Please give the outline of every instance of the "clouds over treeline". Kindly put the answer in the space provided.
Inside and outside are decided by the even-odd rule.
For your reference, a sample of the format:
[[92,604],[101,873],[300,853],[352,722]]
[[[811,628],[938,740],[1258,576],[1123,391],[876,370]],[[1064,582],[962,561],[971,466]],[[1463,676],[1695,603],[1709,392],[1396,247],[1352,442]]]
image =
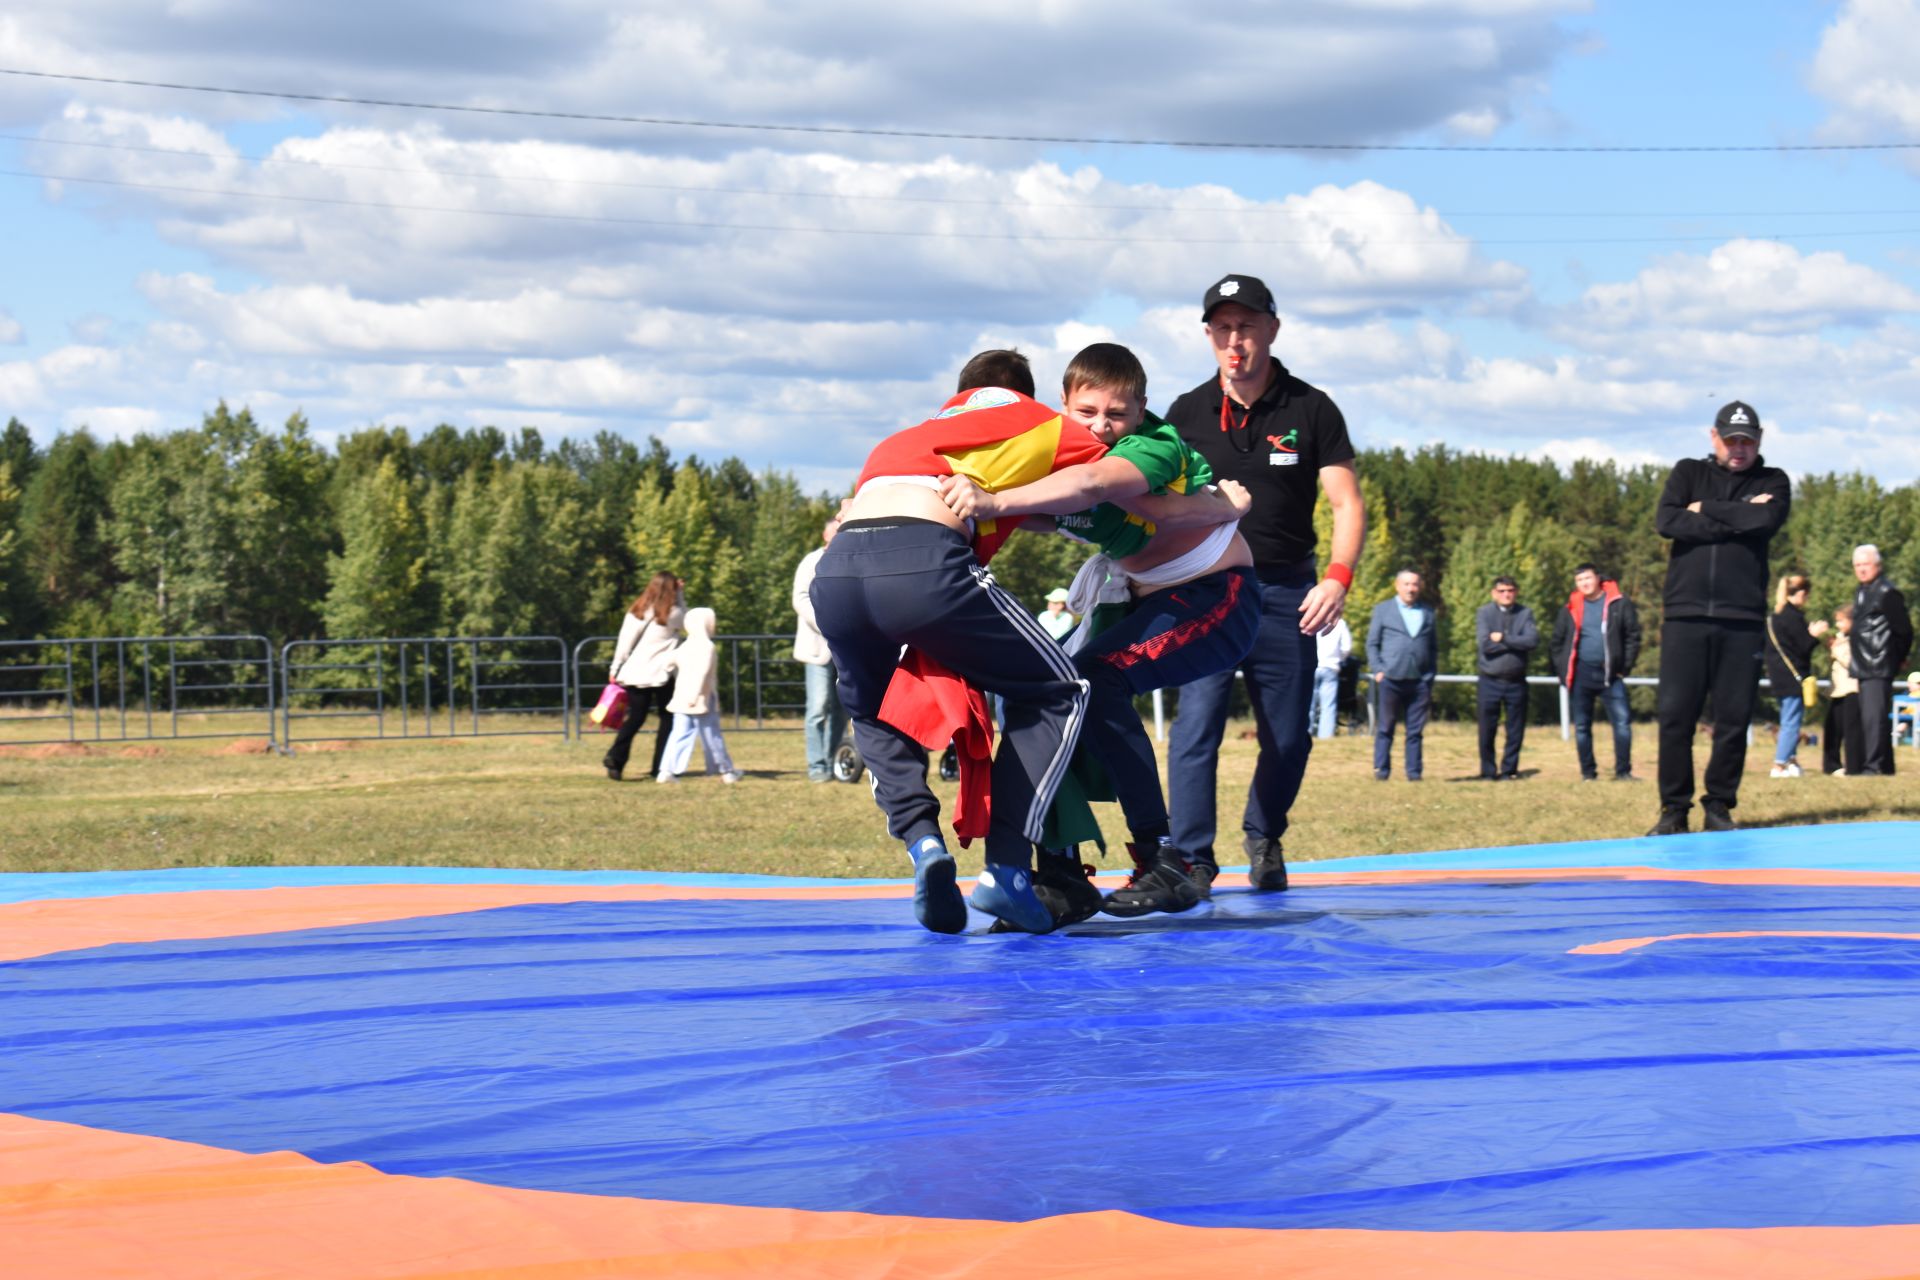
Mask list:
[[[1206,178],[1147,180],[1114,152],[1029,143],[707,128],[310,104],[0,77],[0,117],[40,138],[21,152],[70,216],[143,224],[206,266],[138,275],[142,322],[57,343],[0,315],[0,342],[26,346],[0,365],[0,408],[40,425],[146,429],[223,397],[273,417],[303,409],[324,435],[376,421],[655,433],[675,448],[716,448],[822,480],[850,473],[876,435],[926,412],[970,349],[1009,341],[1034,350],[1046,382],[1082,341],[1110,337],[1139,347],[1161,400],[1208,374],[1196,299],[1228,269],[1261,273],[1283,299],[1282,358],[1336,393],[1363,440],[1646,456],[1669,453],[1672,429],[1710,421],[1714,396],[1754,399],[1780,427],[1775,460],[1817,468],[1808,446],[1853,448],[1915,421],[1915,294],[1908,285],[1846,255],[1743,239],[1667,256],[1570,299],[1545,297],[1526,269],[1459,230],[1445,210],[1345,163],[1282,195],[1251,195],[1229,151]],[[1553,71],[1576,55],[1583,5],[1552,0],[1454,0],[1286,5],[1277,14],[1182,14],[1149,4],[839,5],[833,15],[751,2],[701,6],[551,4],[530,17],[435,2],[382,8],[377,39],[350,6],[310,12],[205,0],[160,14],[129,3],[30,4],[0,26],[0,63],[96,75],[597,115],[875,130],[1264,142],[1479,138],[1546,104]],[[1807,74],[1843,124],[1898,118],[1897,94],[1856,92],[1919,27],[1910,4],[1860,0],[1842,6]],[[1816,387],[1812,374],[1846,370],[1845,397]]]

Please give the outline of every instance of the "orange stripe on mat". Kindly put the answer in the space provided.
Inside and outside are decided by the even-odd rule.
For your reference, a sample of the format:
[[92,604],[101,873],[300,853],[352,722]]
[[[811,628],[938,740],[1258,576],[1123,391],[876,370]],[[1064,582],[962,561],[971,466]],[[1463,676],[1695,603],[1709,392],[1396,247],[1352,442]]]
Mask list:
[[257,1155],[0,1114],[0,1232],[9,1280],[274,1276],[294,1280],[548,1280],[619,1276],[781,1277],[785,1280],[986,1276],[1007,1280],[1044,1276],[1288,1277],[1351,1280],[1396,1277],[1453,1280],[1552,1276],[1559,1280],[1737,1277],[1747,1280],[1912,1280],[1920,1253],[1920,1226],[1527,1233],[1189,1228],[1113,1211],[1011,1224],[679,1203],[502,1188],[460,1179],[389,1176],[360,1163],[322,1164],[290,1152]]
[[[0,905],[0,963],[101,945],[237,936],[433,916],[527,904],[582,901],[904,899],[911,890],[905,882],[879,885],[742,887],[509,885],[346,885],[198,891],[37,900]],[[1640,867],[1377,871],[1353,873],[1304,871],[1295,878],[1295,891],[1324,886],[1589,880],[1667,881],[1739,885],[1858,885],[1920,887],[1920,873],[1851,872],[1796,869],[1685,871]],[[1246,887],[1245,875],[1229,874],[1216,881],[1223,888]],[[1110,886],[1120,883],[1116,875],[1101,877]]]
[[1622,939],[1591,943],[1572,948],[1567,953],[1574,955],[1605,955],[1616,954],[1660,943],[1676,941],[1768,937],[1826,937],[1920,941],[1920,933],[1823,930],[1739,931],[1691,933]]

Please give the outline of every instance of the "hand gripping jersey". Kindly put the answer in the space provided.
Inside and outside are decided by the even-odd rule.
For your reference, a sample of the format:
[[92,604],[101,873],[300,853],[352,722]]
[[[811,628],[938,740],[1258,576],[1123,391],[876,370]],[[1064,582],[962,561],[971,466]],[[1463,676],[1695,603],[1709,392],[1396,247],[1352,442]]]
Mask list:
[[[1183,494],[1193,492],[1212,482],[1213,472],[1206,460],[1183,441],[1176,428],[1149,412],[1139,428],[1118,440],[1108,452],[1108,456],[1126,459],[1142,472],[1152,494]],[[1061,533],[1091,544],[1112,559],[1122,559],[1143,549],[1155,532],[1155,525],[1108,502],[1086,511],[1056,518],[1056,526]]]
[[[1097,460],[1108,452],[1084,426],[1023,395],[1002,388],[983,388],[956,394],[933,419],[890,435],[871,452],[862,470],[859,483],[881,476],[965,476],[990,493],[1032,482],[1064,467]],[[973,546],[980,563],[986,563],[1021,521],[1019,517],[979,522]]]

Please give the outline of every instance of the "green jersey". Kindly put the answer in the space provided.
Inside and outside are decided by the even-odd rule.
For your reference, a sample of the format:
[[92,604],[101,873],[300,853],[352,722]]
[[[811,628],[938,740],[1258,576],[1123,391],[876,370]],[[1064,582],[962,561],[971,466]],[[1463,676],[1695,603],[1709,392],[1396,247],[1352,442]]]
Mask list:
[[[1212,471],[1206,460],[1183,441],[1175,427],[1148,412],[1139,428],[1117,441],[1105,456],[1122,458],[1136,466],[1146,478],[1151,494],[1186,494],[1212,482]],[[1141,551],[1152,537],[1155,526],[1109,502],[1086,511],[1056,518],[1056,527],[1065,534],[1090,544],[1117,560]]]

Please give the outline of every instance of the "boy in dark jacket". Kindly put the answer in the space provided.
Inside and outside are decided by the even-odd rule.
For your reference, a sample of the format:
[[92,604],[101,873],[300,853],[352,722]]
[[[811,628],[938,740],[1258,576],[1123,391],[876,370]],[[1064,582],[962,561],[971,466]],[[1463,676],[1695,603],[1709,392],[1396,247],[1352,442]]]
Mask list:
[[1713,742],[1702,800],[1704,830],[1731,830],[1761,670],[1768,610],[1768,544],[1790,514],[1790,483],[1784,472],[1766,465],[1760,455],[1761,423],[1753,407],[1737,400],[1722,407],[1710,431],[1711,457],[1682,459],[1672,471],[1657,509],[1657,531],[1672,542],[1666,585],[1658,703],[1660,816],[1650,835],[1686,832],[1693,787],[1692,738],[1709,693],[1713,704]]
[[1574,574],[1574,590],[1558,615],[1548,651],[1556,676],[1569,691],[1576,750],[1584,782],[1598,779],[1592,739],[1594,700],[1599,699],[1606,711],[1613,731],[1615,780],[1635,781],[1631,768],[1631,728],[1625,679],[1637,661],[1643,636],[1635,608],[1613,579],[1603,577],[1594,563],[1578,565]]

